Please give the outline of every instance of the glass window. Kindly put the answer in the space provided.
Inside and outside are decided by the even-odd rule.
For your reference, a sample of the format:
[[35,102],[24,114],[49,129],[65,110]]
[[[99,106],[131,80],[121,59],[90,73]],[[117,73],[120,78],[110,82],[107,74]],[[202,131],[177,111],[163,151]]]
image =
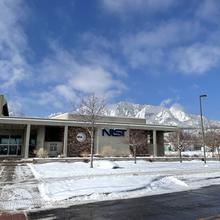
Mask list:
[[0,155],[20,155],[21,153],[21,146],[22,140],[21,136],[17,135],[0,135]]
[[32,138],[30,140],[30,145],[36,146],[36,140]]
[[10,136],[9,144],[21,144],[21,140],[22,142],[21,137],[21,136]]
[[10,137],[9,142],[9,144],[18,144],[16,142],[16,138],[12,137]]
[[0,155],[7,155],[8,153],[8,146],[0,145]]
[[9,146],[9,155],[17,155],[17,146],[16,145],[13,145]]
[[3,136],[2,134],[0,137],[0,144],[8,144],[9,142],[9,136],[5,135]]
[[21,145],[19,145],[18,148],[17,154],[20,155],[21,155]]

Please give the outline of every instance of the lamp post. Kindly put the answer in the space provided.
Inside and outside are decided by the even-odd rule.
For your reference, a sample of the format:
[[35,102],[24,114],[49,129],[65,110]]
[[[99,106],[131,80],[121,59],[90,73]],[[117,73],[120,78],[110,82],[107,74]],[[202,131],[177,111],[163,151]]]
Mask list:
[[199,96],[200,104],[200,114],[201,122],[202,136],[202,143],[203,141],[202,145],[203,143],[204,158],[204,162],[206,165],[206,155],[205,142],[204,127],[203,117],[202,104],[202,98],[204,98],[208,96],[204,94],[205,95],[201,95]]

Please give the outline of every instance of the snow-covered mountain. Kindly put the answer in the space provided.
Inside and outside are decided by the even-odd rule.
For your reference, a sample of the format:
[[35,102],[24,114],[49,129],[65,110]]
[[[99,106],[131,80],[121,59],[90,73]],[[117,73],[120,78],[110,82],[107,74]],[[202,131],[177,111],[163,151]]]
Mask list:
[[[147,124],[154,124],[173,125],[177,125],[181,127],[199,127],[200,125],[200,116],[186,113],[177,105],[173,105],[172,107],[168,108],[161,106],[143,105],[130,103],[128,102],[119,102],[119,103],[108,106],[107,107],[104,113],[104,115],[108,116],[131,117],[141,118],[145,118]],[[220,122],[216,121],[209,120],[206,118],[204,118],[204,122],[206,126],[220,126]]]

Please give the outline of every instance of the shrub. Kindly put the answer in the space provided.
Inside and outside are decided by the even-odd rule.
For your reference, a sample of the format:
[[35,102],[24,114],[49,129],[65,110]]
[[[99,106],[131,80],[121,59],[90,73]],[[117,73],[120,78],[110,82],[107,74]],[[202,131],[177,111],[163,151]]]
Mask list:
[[85,151],[80,152],[80,157],[89,157],[90,153],[88,151],[84,150]]
[[37,157],[41,158],[45,158],[48,157],[48,151],[42,148],[38,148],[40,149],[36,150],[36,153]]

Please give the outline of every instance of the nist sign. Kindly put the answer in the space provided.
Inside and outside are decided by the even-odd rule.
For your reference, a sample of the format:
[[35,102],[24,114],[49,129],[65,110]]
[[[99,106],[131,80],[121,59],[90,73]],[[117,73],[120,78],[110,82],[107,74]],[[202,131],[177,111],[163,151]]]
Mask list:
[[128,130],[122,129],[102,129],[102,136],[110,136],[117,137],[121,137],[125,136],[125,132]]

